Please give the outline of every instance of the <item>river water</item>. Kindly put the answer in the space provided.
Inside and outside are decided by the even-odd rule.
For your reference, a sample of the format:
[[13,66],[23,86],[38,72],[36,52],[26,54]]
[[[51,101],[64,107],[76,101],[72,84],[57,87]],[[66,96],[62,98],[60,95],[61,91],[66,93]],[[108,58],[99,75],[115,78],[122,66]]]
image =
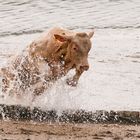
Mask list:
[[37,32],[41,32],[53,26],[61,26],[73,29],[81,28],[81,29],[104,28],[140,28],[140,0],[0,0],[0,36],[12,35],[15,34],[15,35],[28,33],[28,34]]
[[[84,73],[80,80],[78,87],[74,88],[69,87],[65,84],[64,79],[59,81],[45,94],[37,98],[39,99],[33,104],[45,108],[54,108],[59,110],[68,109],[81,109],[94,110],[98,109],[131,110],[140,110],[140,62],[140,0],[68,0],[70,1],[62,0],[0,0],[0,66],[6,65],[6,63],[10,61],[10,57],[21,52],[29,43],[40,35],[44,31],[55,26],[61,26],[70,29],[84,31],[95,30],[95,35],[92,40],[93,46],[89,56],[90,70]],[[25,105],[30,105],[26,96],[21,102],[14,99],[10,99],[6,100],[6,103],[22,103]],[[2,103],[4,99],[0,99],[0,103]]]

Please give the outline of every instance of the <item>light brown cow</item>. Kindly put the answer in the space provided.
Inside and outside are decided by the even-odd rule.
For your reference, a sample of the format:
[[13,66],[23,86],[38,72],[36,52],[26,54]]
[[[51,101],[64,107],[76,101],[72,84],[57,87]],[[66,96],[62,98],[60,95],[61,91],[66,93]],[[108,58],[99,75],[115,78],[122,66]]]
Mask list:
[[[88,54],[91,48],[91,43],[90,38],[93,36],[94,32],[86,33],[79,33],[59,28],[52,28],[48,33],[43,35],[39,39],[32,42],[23,53],[16,58],[11,65],[6,68],[1,68],[1,73],[3,77],[2,83],[2,88],[3,92],[14,93],[18,94],[23,93],[26,91],[31,91],[36,95],[44,92],[47,88],[50,81],[53,82],[70,72],[68,71],[75,68],[76,72],[74,76],[70,79],[67,79],[67,84],[72,86],[76,86],[80,77],[83,72],[88,70],[89,66],[88,61]],[[46,69],[45,68],[46,66],[50,67]]]

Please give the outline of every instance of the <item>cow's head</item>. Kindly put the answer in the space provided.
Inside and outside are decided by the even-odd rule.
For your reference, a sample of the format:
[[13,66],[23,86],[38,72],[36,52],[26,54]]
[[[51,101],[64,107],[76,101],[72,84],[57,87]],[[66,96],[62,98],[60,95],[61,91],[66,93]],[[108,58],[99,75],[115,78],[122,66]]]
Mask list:
[[91,48],[91,42],[90,40],[94,33],[95,32],[89,32],[91,33],[86,34],[88,33],[78,33],[74,36],[59,35],[57,34],[54,35],[56,39],[62,42],[66,42],[67,40],[68,44],[65,58],[65,60],[73,64],[73,67],[75,67],[77,71],[81,72],[86,71],[89,69],[88,58],[88,54]]

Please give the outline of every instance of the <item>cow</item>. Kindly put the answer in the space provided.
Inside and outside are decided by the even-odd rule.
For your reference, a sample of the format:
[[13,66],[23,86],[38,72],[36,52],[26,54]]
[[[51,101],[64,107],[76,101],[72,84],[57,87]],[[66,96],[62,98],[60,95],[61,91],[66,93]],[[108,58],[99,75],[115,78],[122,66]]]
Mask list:
[[92,31],[88,33],[82,32],[75,32],[70,30],[64,29],[58,27],[54,27],[56,28],[53,28],[48,32],[44,34],[27,46],[25,50],[12,61],[11,64],[6,67],[2,68],[1,67],[0,73],[2,77],[2,90],[4,93],[13,94],[19,94],[31,91],[32,93],[33,91],[34,96],[39,95],[45,91],[48,87],[50,82],[53,83],[59,79],[67,74],[71,69],[75,69],[75,75],[71,78],[67,79],[66,82],[67,84],[72,86],[76,86],[80,77],[83,72],[89,70],[88,55],[92,45],[91,40],[90,40],[94,33],[93,31]]

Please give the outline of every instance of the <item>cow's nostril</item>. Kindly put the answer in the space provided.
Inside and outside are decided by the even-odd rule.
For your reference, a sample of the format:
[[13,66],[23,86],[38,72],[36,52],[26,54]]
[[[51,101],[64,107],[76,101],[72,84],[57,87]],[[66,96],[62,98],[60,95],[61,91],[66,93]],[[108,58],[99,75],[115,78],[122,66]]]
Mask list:
[[87,71],[89,68],[89,66],[80,66],[80,70],[81,69],[85,71]]

